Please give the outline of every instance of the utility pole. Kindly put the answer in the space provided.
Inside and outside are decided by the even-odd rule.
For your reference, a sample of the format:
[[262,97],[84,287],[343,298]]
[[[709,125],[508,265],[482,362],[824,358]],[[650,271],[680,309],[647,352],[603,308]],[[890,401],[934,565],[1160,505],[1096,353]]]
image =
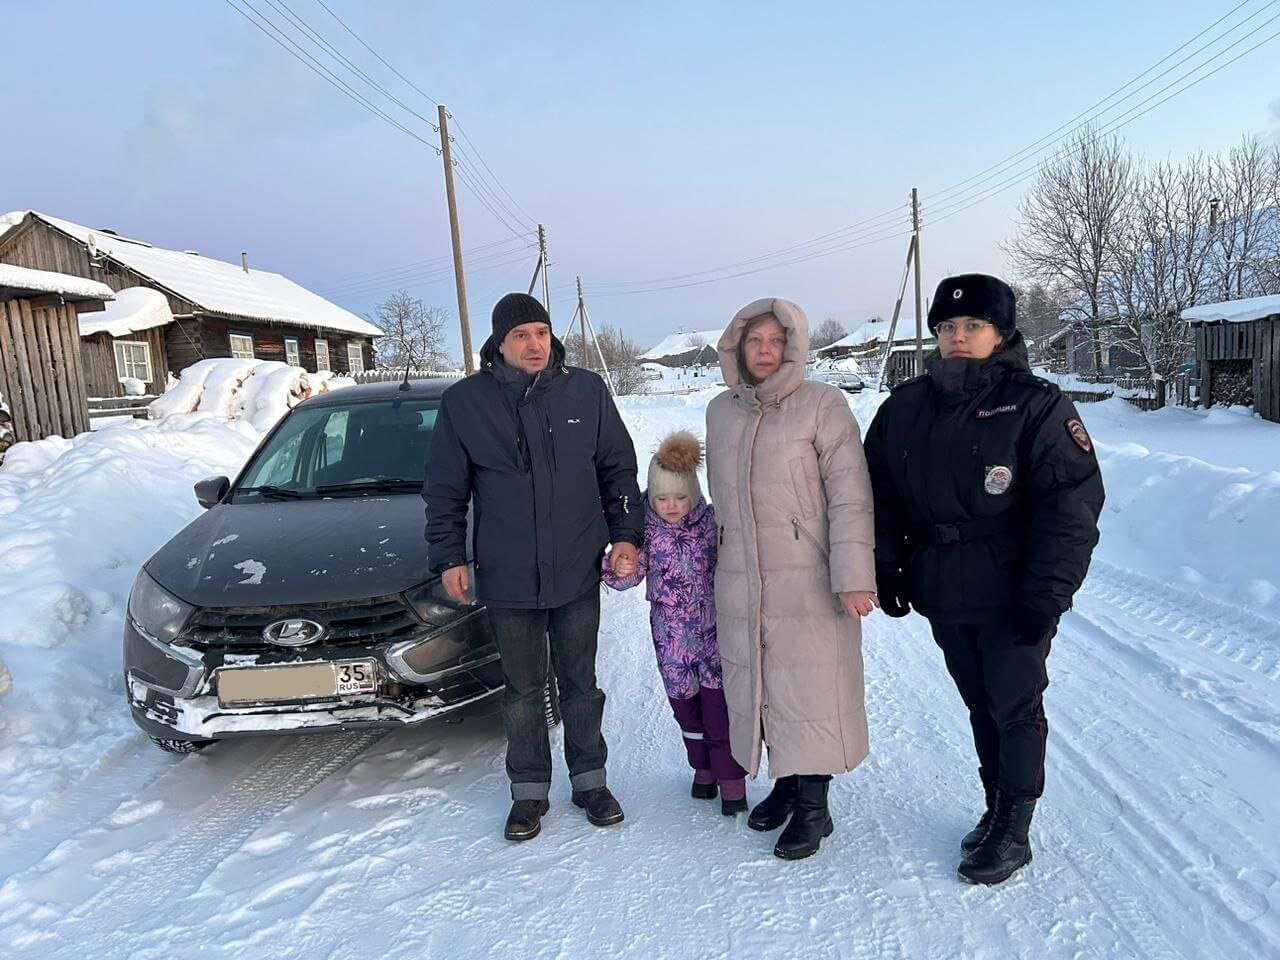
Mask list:
[[586,323],[586,313],[581,279],[579,275],[576,279],[577,283],[578,303],[578,312],[580,320],[581,332],[582,356],[583,366],[590,370]]
[[445,104],[438,104],[439,128],[450,226],[461,334],[464,368],[466,375],[474,374],[474,366],[460,234],[453,174],[450,142],[447,125],[448,115]]
[[911,195],[913,232],[914,273],[916,328],[916,359],[915,372],[917,376],[924,372],[924,361],[922,329],[924,321],[922,307],[922,296],[920,266],[920,226],[918,189],[913,186]]
[[548,257],[546,237],[546,231],[543,224],[538,224],[537,228],[543,292],[542,301],[549,319],[551,315],[550,310],[548,268]]

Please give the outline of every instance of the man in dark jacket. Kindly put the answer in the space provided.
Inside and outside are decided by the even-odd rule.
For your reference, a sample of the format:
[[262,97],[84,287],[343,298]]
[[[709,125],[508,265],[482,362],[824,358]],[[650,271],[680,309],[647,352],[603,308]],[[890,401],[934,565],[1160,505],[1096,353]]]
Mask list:
[[501,656],[506,686],[502,709],[513,804],[505,829],[507,839],[524,840],[536,836],[547,807],[553,762],[542,706],[549,656],[558,682],[573,800],[600,827],[623,820],[623,812],[606,785],[606,745],[600,730],[605,696],[596,683],[595,664],[600,611],[600,560],[611,541],[610,561],[634,555],[643,538],[643,511],[633,444],[601,378],[591,371],[566,366],[564,346],[552,335],[548,314],[535,298],[511,293],[498,302],[492,314],[492,334],[481,349],[482,370],[445,391],[434,428],[426,488],[428,545],[432,571],[441,573],[445,589],[456,602],[472,602],[466,539],[468,501],[474,509],[475,600],[486,605]]
[[1046,661],[1058,621],[1084,580],[1098,536],[1097,523],[1105,495],[1093,444],[1072,402],[1054,384],[1032,375],[1016,320],[1014,292],[997,278],[969,273],[940,283],[927,320],[939,339],[939,353],[929,358],[926,374],[900,385],[879,409],[867,433],[865,448],[875,497],[877,585],[882,608],[892,616],[905,616],[912,606],[927,619],[969,713],[987,805],[979,824],[962,842],[961,876],[976,883],[999,883],[1031,859],[1026,829],[1043,786],[1047,727],[1041,698],[1048,683]]

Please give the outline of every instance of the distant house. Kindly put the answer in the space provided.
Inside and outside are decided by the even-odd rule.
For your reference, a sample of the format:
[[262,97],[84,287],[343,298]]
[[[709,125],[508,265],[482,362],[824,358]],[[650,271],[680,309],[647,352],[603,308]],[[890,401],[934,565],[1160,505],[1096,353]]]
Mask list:
[[[814,352],[821,359],[840,359],[850,357],[878,362],[885,352],[890,330],[891,320],[872,320],[864,323],[852,333]],[[893,337],[894,347],[914,345],[916,333],[914,318],[899,318]],[[926,352],[936,347],[936,341],[925,327],[923,331],[923,345]]]
[[[168,377],[203,358],[236,357],[278,360],[313,371],[327,369],[346,374],[372,368],[374,361],[372,341],[383,332],[372,324],[278,274],[201,256],[197,252],[168,250],[103,229],[94,229],[34,211],[22,211],[0,216],[0,264],[52,271],[101,282],[121,295],[98,316],[82,316],[87,389],[92,396],[122,396],[124,380],[141,380],[151,393],[163,389]],[[165,299],[164,307],[145,291],[158,291]]]
[[0,424],[0,448],[11,442],[36,440],[55,435],[69,438],[88,430],[88,412],[81,360],[77,310],[101,308],[113,295],[107,285],[75,276],[0,264],[0,409],[5,408]]
[[658,363],[668,367],[679,367],[714,364],[717,360],[716,344],[723,332],[723,328],[699,332],[680,332],[669,335],[653,347],[638,356],[638,360]]
[[1185,309],[1180,316],[1192,325],[1201,401],[1206,407],[1216,403],[1250,405],[1264,419],[1280,422],[1280,296],[1264,296],[1217,303],[1205,304]]

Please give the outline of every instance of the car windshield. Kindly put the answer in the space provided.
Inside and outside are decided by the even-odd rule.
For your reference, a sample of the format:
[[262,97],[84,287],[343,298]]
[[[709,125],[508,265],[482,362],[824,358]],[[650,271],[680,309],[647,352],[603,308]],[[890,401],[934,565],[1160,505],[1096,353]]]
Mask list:
[[390,400],[304,408],[290,413],[282,425],[256,453],[231,496],[236,501],[315,498],[326,496],[355,496],[393,492],[418,492],[424,482],[429,444],[438,409],[438,400]]

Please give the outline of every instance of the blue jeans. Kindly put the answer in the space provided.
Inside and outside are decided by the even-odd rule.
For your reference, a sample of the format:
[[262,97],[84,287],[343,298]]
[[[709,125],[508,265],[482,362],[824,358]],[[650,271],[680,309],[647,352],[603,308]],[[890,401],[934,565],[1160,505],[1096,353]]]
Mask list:
[[501,712],[507,743],[506,763],[513,799],[547,799],[552,777],[552,758],[544,708],[544,689],[548,674],[548,655],[558,683],[560,708],[564,730],[564,751],[574,792],[605,786],[606,745],[601,730],[605,695],[597,685],[595,665],[600,614],[600,588],[594,586],[578,599],[554,609],[487,608],[500,655],[506,685]]

